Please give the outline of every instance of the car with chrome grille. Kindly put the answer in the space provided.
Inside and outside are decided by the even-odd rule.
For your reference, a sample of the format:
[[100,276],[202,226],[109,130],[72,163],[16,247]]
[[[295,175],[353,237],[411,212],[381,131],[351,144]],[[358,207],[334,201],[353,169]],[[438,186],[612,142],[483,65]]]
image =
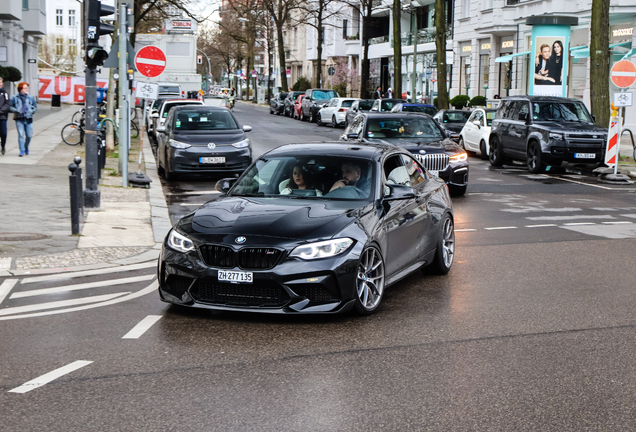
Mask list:
[[222,193],[178,221],[169,232],[163,244],[158,265],[159,294],[162,301],[178,305],[218,310],[286,314],[328,314],[353,311],[366,316],[377,311],[387,288],[420,269],[443,275],[451,269],[455,254],[454,217],[451,199],[444,181],[428,173],[410,153],[393,144],[327,143],[285,145],[270,151],[257,159],[241,177],[220,179],[215,187]]
[[397,113],[370,113],[358,114],[340,137],[341,141],[347,141],[371,143],[387,143],[399,146],[411,152],[416,158],[430,173],[443,179],[448,185],[451,195],[460,196],[465,194],[468,184],[469,166],[466,153],[428,114],[403,112]]
[[164,130],[158,132],[156,157],[159,174],[167,181],[173,180],[178,174],[241,174],[252,163],[252,150],[250,141],[245,134],[253,129],[247,125],[241,126],[230,110],[224,107],[197,105],[175,106],[167,116]]

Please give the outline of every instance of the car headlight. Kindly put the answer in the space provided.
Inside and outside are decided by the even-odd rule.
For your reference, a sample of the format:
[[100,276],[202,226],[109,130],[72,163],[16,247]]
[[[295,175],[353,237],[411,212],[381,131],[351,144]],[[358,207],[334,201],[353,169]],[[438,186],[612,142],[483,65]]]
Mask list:
[[467,160],[467,155],[464,151],[463,153],[458,154],[450,157],[450,162],[453,163],[462,162]]
[[554,133],[549,133],[549,138],[555,140],[561,140],[563,139],[563,135],[562,134]]
[[181,149],[185,149],[191,147],[191,145],[186,143],[185,143],[172,139],[169,140],[169,145],[174,148]]
[[238,148],[245,148],[249,146],[250,144],[250,140],[247,138],[243,140],[232,144],[233,147]]
[[354,242],[351,238],[340,238],[326,241],[312,243],[296,247],[289,256],[292,257],[296,257],[304,260],[308,260],[333,257],[345,252]]
[[179,233],[173,229],[170,232],[168,238],[168,244],[171,248],[180,252],[186,253],[194,249],[194,245],[192,241],[185,236]]

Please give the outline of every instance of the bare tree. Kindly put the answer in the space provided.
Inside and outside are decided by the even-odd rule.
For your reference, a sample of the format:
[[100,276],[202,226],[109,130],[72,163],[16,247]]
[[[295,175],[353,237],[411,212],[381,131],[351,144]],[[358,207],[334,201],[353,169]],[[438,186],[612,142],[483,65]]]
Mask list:
[[361,40],[362,44],[362,57],[360,63],[360,97],[364,99],[369,98],[371,93],[369,88],[370,70],[370,61],[368,57],[369,45],[369,40],[370,20],[373,9],[373,0],[361,0],[358,2],[350,2],[346,0],[343,0],[353,8],[358,13],[361,18],[362,24]]
[[592,0],[592,14],[590,26],[590,87],[591,109],[596,117],[596,124],[603,127],[607,127],[610,119],[609,78],[609,14],[610,0]]
[[[394,62],[394,95],[398,95],[396,97],[401,98],[402,90],[402,67],[401,32],[401,8],[402,10],[401,0],[393,0],[392,15],[393,13],[393,40]],[[411,101],[416,102],[415,94],[414,94]],[[416,25],[415,31],[417,31],[417,27]]]
[[286,73],[286,68],[285,47],[283,33],[284,26],[287,24],[290,18],[290,12],[298,7],[299,0],[262,0],[262,4],[264,8],[269,14],[275,25],[278,44],[278,52],[280,72],[282,87],[285,92],[289,89]]
[[436,36],[435,40],[436,44],[437,61],[437,65],[438,109],[448,109],[449,101],[448,91],[446,81],[447,81],[446,56],[446,27],[447,19],[445,10],[446,0],[435,0],[435,18]]

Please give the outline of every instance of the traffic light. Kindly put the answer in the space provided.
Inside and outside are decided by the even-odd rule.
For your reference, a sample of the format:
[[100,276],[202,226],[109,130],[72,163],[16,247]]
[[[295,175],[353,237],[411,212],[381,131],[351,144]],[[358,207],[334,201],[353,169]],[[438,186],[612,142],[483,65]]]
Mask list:
[[202,64],[202,55],[198,55],[197,58],[197,64],[200,64],[198,65]]
[[101,17],[115,14],[115,7],[102,4],[100,0],[87,0],[88,9],[86,14],[87,18],[86,37],[86,62],[89,67],[94,68],[97,66],[101,66],[108,57],[108,53],[99,45],[99,39],[101,35],[113,34],[115,26],[101,22]]

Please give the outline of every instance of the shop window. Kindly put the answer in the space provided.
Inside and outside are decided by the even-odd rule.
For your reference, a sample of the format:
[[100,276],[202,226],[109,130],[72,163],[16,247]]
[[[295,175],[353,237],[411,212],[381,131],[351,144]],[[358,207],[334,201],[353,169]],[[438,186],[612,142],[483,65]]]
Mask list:
[[486,88],[488,87],[489,79],[490,57],[487,53],[483,55],[480,55],[480,71],[479,69],[480,77],[479,81],[480,83],[480,87],[478,90],[478,94],[481,95],[486,96]]

